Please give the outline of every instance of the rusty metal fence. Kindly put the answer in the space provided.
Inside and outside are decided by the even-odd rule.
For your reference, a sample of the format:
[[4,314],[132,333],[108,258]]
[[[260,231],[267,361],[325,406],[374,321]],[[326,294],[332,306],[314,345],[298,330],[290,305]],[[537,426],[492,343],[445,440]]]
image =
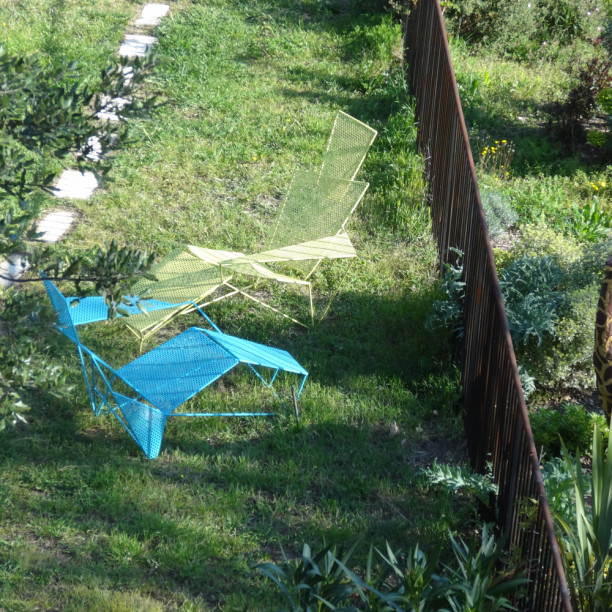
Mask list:
[[441,265],[452,255],[451,246],[462,251],[466,286],[464,310],[464,354],[462,366],[466,433],[471,461],[475,471],[484,472],[487,461],[493,465],[493,475],[499,487],[494,518],[500,531],[506,534],[508,547],[523,559],[530,581],[526,598],[520,602],[521,610],[546,612],[557,611],[571,612],[571,607],[562,562],[545,493],[536,450],[521,386],[486,225],[442,14],[438,0],[418,0],[410,3],[410,11],[404,22],[405,58],[409,83],[416,103],[419,145],[426,158],[433,228],[438,245]]

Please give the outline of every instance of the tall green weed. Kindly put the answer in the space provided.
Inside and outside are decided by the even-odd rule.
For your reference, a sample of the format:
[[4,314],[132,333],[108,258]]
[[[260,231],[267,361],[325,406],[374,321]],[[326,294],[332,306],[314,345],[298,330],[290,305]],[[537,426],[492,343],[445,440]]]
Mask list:
[[441,3],[444,9],[451,32],[490,49],[499,55],[521,61],[555,57],[564,49],[571,45],[586,44],[589,39],[597,35],[604,22],[604,14],[594,0],[537,0],[516,2],[516,0],[448,0]]

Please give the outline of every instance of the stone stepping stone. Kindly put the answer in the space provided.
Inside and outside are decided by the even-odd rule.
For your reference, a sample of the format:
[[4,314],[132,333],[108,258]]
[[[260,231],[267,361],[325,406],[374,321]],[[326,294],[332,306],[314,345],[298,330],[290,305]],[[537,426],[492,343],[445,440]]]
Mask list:
[[168,12],[170,8],[169,4],[153,3],[146,3],[143,8],[140,16],[135,23],[138,26],[157,26],[161,20]]
[[103,99],[104,107],[95,115],[100,119],[115,122],[120,121],[120,117],[119,114],[124,107],[132,101],[128,98],[117,97],[111,99],[109,98]]
[[77,217],[75,212],[67,210],[57,210],[46,214],[37,224],[37,231],[42,234],[37,240],[49,243],[56,243],[65,234],[66,234],[72,225],[76,221]]
[[[77,214],[73,211],[65,210],[57,210],[46,214],[37,224],[37,231],[42,234],[37,240],[49,243],[55,243],[69,230],[77,218]],[[30,267],[29,263],[23,260],[23,256],[18,254],[14,254],[7,257],[7,259],[0,261],[0,288],[5,289],[12,285],[14,281],[20,278]]]
[[97,162],[102,159],[102,147],[100,139],[98,136],[92,136],[88,139],[87,144],[90,149],[89,153],[86,156],[86,158],[92,161]]
[[119,53],[120,56],[132,58],[135,57],[144,57],[152,45],[157,41],[157,37],[135,34],[126,35],[120,46]]
[[95,176],[92,172],[87,172],[83,173],[78,170],[65,170],[61,175],[54,189],[54,194],[56,197],[70,199],[89,199],[98,186],[97,180]]
[[131,86],[134,74],[134,71],[132,66],[124,66],[122,70],[124,77],[124,83],[126,87],[130,87]]
[[[17,280],[22,274],[26,272],[29,267],[29,265],[26,260],[25,264],[25,268],[22,264],[23,259],[21,255],[17,254],[9,255],[6,260],[0,261],[0,287],[5,289],[12,285],[14,280]],[[5,277],[11,277],[9,278],[3,278]]]

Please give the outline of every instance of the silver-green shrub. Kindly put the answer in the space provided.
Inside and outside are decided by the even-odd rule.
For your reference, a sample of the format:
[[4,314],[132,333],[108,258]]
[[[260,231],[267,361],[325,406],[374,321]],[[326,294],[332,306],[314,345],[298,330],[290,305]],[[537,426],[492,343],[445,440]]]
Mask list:
[[491,189],[482,192],[481,197],[490,238],[496,238],[502,235],[515,225],[518,219],[518,215],[512,205],[508,196],[497,190]]
[[592,357],[595,314],[604,265],[612,252],[612,240],[608,239],[595,243],[581,244],[572,239],[558,234],[541,225],[522,228],[520,243],[511,254],[506,255],[499,273],[501,286],[512,337],[518,361],[540,386],[549,387],[559,386],[570,387],[582,386],[593,379],[591,363]]

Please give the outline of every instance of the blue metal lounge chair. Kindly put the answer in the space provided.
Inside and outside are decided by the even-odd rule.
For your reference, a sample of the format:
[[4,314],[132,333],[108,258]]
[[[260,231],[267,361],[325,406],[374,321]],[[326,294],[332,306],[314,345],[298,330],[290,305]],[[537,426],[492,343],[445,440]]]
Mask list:
[[[167,418],[171,416],[211,417],[216,416],[272,416],[268,412],[190,413],[174,412],[177,408],[238,364],[245,363],[267,387],[271,387],[279,371],[289,372],[302,377],[297,394],[298,397],[309,374],[288,352],[225,334],[202,312],[215,331],[192,327],[120,368],[113,368],[80,341],[76,328],[76,320],[92,317],[84,308],[92,303],[92,313],[99,305],[95,298],[83,298],[70,307],[74,299],[65,298],[50,280],[43,277],[48,294],[59,319],[57,328],[76,345],[81,363],[92,408],[96,415],[112,412],[150,460],[159,454]],[[257,368],[268,369],[271,373],[268,381]]]

